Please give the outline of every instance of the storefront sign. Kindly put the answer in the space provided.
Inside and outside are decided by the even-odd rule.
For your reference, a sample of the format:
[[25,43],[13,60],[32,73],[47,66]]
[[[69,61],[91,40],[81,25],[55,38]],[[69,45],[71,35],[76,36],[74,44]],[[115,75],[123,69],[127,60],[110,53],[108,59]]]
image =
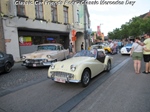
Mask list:
[[22,46],[31,46],[32,44],[32,42],[31,37],[19,37],[19,45]]
[[72,30],[72,41],[76,41],[76,31],[74,30]]

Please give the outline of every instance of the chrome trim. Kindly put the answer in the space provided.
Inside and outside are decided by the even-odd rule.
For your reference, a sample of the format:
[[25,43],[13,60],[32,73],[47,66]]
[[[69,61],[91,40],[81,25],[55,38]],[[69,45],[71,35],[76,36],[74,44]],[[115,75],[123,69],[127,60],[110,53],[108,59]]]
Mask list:
[[82,81],[80,80],[69,80],[69,82],[74,83],[80,83]]
[[68,82],[79,83],[81,81],[79,80],[74,80],[74,74],[63,72],[52,71],[50,72],[51,76],[51,79],[54,80],[55,76],[62,78],[66,78],[66,82]]

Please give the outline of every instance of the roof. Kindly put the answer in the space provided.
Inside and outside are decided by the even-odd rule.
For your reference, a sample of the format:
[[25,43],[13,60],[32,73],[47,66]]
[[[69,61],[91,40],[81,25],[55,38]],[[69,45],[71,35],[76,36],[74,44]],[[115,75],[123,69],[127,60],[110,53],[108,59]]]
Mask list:
[[150,16],[150,11],[146,13],[139,16],[141,18],[145,18]]

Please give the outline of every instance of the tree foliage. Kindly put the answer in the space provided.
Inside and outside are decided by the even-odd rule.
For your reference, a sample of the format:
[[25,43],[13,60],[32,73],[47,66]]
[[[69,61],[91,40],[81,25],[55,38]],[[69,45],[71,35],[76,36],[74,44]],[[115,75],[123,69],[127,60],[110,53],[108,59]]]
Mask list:
[[130,36],[134,37],[142,35],[147,32],[150,32],[150,17],[145,18],[145,19],[139,17],[135,17],[133,18],[124,24],[122,24],[121,28],[117,28],[113,30],[114,31],[108,33],[108,37],[111,39],[119,39],[128,38]]

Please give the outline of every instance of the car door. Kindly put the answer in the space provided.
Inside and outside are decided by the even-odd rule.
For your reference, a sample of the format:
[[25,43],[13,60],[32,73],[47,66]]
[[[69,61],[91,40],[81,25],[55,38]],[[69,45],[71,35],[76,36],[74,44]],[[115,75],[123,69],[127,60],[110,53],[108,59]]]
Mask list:
[[[98,51],[95,58],[92,60],[91,61],[92,66],[90,67],[91,69],[92,75],[91,73],[92,77],[93,77],[97,75],[103,71],[104,70],[104,66],[103,61],[98,60],[98,55],[99,51]],[[103,60],[103,59],[102,58],[102,60]]]
[[95,70],[95,75],[99,74],[100,72],[104,71],[104,66],[105,68],[104,64],[105,58],[106,57],[103,51],[99,51],[98,50],[97,55],[95,62],[96,65]]
[[56,57],[59,62],[61,60],[60,51],[60,46],[56,46],[56,50],[57,52],[55,57]]
[[57,59],[58,61],[62,60],[62,57],[61,48],[58,44],[57,49]]
[[65,57],[65,53],[67,53],[63,46],[60,46],[61,48],[62,59],[65,59],[66,55]]

